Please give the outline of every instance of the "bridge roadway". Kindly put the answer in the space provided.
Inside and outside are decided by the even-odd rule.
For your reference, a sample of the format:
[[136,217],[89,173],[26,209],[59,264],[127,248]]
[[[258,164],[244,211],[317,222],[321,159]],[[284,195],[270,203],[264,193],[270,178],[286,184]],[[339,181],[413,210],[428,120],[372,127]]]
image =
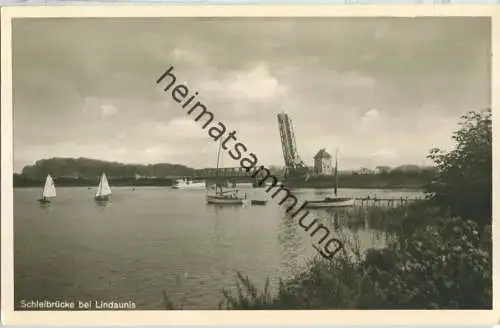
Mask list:
[[[189,178],[196,179],[201,179],[209,181],[219,181],[223,180],[226,181],[228,180],[238,182],[253,182],[257,179],[252,178],[252,172],[246,172],[242,167],[238,167],[234,168],[219,168],[218,173],[216,168],[209,168],[196,170],[194,175]],[[282,178],[282,174],[275,174],[278,179]]]

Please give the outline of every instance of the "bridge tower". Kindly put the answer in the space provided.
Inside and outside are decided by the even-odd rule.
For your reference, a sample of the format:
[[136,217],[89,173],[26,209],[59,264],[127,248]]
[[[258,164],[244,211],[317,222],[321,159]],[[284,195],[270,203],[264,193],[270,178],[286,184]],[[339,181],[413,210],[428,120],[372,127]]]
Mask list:
[[308,169],[304,163],[300,158],[298,154],[292,122],[290,117],[285,112],[277,113],[278,125],[280,134],[284,160],[287,171],[286,175],[296,173],[303,173]]

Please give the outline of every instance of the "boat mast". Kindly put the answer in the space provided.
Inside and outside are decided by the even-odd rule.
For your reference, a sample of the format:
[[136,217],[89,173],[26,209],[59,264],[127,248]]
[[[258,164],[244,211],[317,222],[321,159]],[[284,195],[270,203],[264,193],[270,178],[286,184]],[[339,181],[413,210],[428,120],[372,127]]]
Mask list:
[[334,192],[335,196],[337,196],[338,186],[338,149],[336,149],[335,158],[335,187]]
[[101,195],[102,187],[102,176],[101,174],[99,181],[98,188],[97,186],[96,196],[100,196]]
[[[219,147],[217,157],[216,177],[217,179],[219,176],[219,164],[221,152],[222,144],[222,138],[219,145]],[[216,194],[217,192],[217,188],[219,184],[217,181],[215,186],[216,190]],[[222,193],[222,187],[220,187],[221,191]]]

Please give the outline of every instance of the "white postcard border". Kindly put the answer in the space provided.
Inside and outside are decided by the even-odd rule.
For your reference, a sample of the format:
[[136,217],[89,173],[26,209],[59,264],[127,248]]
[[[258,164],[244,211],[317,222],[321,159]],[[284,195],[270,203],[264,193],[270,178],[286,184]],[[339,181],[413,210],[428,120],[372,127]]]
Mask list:
[[[14,311],[13,238],[13,157],[11,23],[13,18],[86,17],[369,17],[464,16],[489,16],[492,20],[492,52],[497,55],[492,57],[492,108],[499,108],[500,100],[500,14],[500,5],[371,5],[355,6],[333,5],[174,5],[85,6],[50,7],[32,6],[5,7],[1,8],[1,128],[2,133],[1,144],[1,218],[1,257],[2,261],[1,290],[2,324],[79,324],[152,325],[159,324],[198,325],[257,324],[261,325],[290,324],[297,325],[342,324],[492,324],[500,323],[500,316],[498,310],[500,291],[497,281],[493,281],[493,310],[337,310],[267,311],[189,311]],[[500,201],[500,193],[495,192],[498,182],[498,172],[495,168],[500,164],[499,157],[494,148],[493,153],[493,216],[496,217],[497,208],[496,203]],[[498,224],[493,220],[493,278],[499,274],[498,244],[496,236],[500,236]],[[496,131],[500,131],[500,124],[493,109],[493,143],[496,148]]]

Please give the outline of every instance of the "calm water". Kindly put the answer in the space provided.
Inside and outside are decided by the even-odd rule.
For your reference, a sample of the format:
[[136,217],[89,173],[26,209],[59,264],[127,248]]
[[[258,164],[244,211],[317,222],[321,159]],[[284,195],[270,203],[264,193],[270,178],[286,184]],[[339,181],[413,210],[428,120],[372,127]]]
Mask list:
[[[94,189],[82,188],[58,188],[58,197],[47,207],[41,207],[36,200],[42,191],[38,189],[14,189],[15,292],[17,308],[21,299],[124,301],[133,300],[139,309],[163,309],[162,290],[175,303],[182,303],[185,309],[214,309],[222,299],[221,289],[233,287],[237,270],[247,275],[260,287],[268,276],[274,282],[279,276],[286,278],[317,254],[312,245],[312,238],[294,221],[286,216],[275,200],[270,200],[266,206],[230,207],[217,207],[205,204],[205,191],[174,190],[166,188],[113,188],[112,201],[106,206],[99,206],[93,201]],[[420,192],[410,191],[346,189],[339,192],[344,196],[358,197],[375,196],[382,197],[420,196]],[[364,228],[356,231],[346,231],[360,240],[362,248],[383,246],[385,239],[373,230]],[[323,198],[327,190],[295,190],[295,195],[301,200]],[[263,190],[247,189],[248,194],[263,199],[265,194]]]

